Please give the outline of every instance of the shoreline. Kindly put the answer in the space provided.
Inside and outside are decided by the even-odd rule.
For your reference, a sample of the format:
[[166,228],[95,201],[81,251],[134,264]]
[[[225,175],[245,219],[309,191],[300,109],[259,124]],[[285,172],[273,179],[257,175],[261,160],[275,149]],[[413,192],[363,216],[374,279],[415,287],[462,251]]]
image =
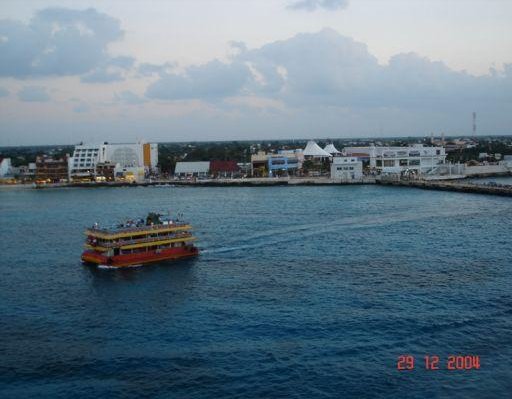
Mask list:
[[[504,196],[512,197],[512,186],[507,185],[493,186],[474,183],[468,180],[476,177],[433,180],[399,180],[368,177],[355,181],[344,181],[322,177],[314,178],[255,178],[233,179],[223,179],[187,180],[160,180],[136,183],[122,182],[61,183],[39,185],[22,185],[23,188],[32,188],[37,190],[63,188],[83,188],[148,187],[152,186],[171,187],[266,187],[277,186],[281,187],[292,186],[331,186],[376,185],[424,189]],[[506,176],[511,176],[511,174],[500,174],[495,177]],[[20,185],[14,185],[12,187],[20,187]],[[493,177],[488,175],[484,177]]]
[[122,182],[112,182],[70,183],[57,183],[32,186],[36,189],[65,188],[89,188],[112,187],[137,187],[160,186],[202,187],[257,187],[280,186],[319,186],[342,185],[358,185],[375,184],[375,178],[365,178],[361,180],[353,181],[344,181],[327,178],[294,178],[290,179],[286,178],[250,178],[248,179],[209,179],[192,181],[174,180],[163,180],[134,183]]

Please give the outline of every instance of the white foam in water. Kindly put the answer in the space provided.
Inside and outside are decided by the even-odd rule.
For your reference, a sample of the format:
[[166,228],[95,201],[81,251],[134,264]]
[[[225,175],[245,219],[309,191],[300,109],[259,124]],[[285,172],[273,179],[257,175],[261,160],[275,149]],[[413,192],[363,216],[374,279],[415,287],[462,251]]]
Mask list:
[[265,243],[257,244],[239,245],[241,246],[225,247],[217,248],[201,250],[202,255],[203,254],[208,253],[217,253],[234,251],[242,249],[246,249],[255,248],[265,245],[268,245],[266,241]]
[[133,268],[140,267],[143,265],[141,264],[132,265],[126,266],[120,266],[102,265],[101,264],[96,267],[99,269],[118,269]]
[[[216,248],[212,248],[201,250],[201,254],[211,254],[235,251],[243,249],[251,249],[266,246],[270,243],[285,243],[297,240],[297,233],[302,238],[315,235],[340,231],[340,228],[346,229],[355,229],[376,226],[383,226],[398,223],[432,218],[430,213],[423,214],[415,210],[410,212],[397,212],[389,214],[379,218],[374,215],[370,215],[351,217],[346,217],[329,222],[297,225],[283,228],[273,229],[231,240],[225,243],[232,245]],[[466,210],[462,209],[455,214],[451,211],[437,211],[438,216],[461,216],[477,214],[478,210]],[[261,242],[250,244],[243,244],[241,243],[263,237],[268,238]],[[242,245],[235,245],[238,243]]]

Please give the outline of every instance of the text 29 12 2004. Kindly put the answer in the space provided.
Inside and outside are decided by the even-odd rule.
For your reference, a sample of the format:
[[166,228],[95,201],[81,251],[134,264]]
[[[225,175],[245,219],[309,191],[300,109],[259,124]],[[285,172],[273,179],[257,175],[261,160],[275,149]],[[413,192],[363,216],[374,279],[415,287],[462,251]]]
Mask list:
[[[480,356],[476,355],[450,355],[443,359],[437,355],[425,355],[421,363],[425,370],[476,370],[480,369]],[[399,355],[397,363],[397,370],[402,371],[410,371],[415,369],[416,363],[415,357],[411,355]]]

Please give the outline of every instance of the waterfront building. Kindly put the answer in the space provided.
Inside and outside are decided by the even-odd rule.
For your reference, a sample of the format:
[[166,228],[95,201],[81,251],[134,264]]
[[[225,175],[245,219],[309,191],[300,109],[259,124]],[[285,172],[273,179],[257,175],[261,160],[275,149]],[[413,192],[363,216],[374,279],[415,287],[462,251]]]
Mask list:
[[0,158],[0,178],[6,177],[12,173],[12,168],[11,159],[9,158]]
[[210,162],[206,161],[200,161],[198,162],[177,162],[176,165],[174,175],[175,177],[184,178],[190,178],[194,177],[205,178],[209,176],[210,168]]
[[36,167],[36,163],[32,162],[27,165],[20,165],[17,169],[17,175],[22,178],[27,178],[29,179],[35,177]]
[[122,172],[120,170],[116,170],[116,166],[119,165],[112,162],[107,161],[105,162],[100,162],[96,164],[96,180],[99,181],[114,181],[116,176],[116,172],[118,173]]
[[251,154],[251,175],[254,177],[265,177],[268,173],[267,167],[268,163],[268,154],[264,151],[259,151],[255,154]]
[[84,145],[82,144],[75,147],[73,155],[69,163],[69,177],[74,180],[85,179],[93,179],[96,174],[96,164],[103,161],[105,157],[105,145]]
[[277,154],[269,154],[268,161],[268,169],[270,177],[282,174],[288,175],[295,174],[298,170],[302,168],[302,164],[304,160],[303,151],[300,149],[296,150],[279,150]]
[[413,146],[405,147],[378,147],[374,146],[364,147],[345,147],[343,151],[345,155],[369,159],[369,164],[370,168],[384,174],[400,174],[406,172],[413,172],[419,174],[433,173],[440,165],[446,164],[446,155],[444,147],[427,147],[420,144],[414,144]]
[[133,175],[137,181],[143,180],[146,174],[156,169],[158,162],[158,145],[143,142],[135,143],[116,143],[110,144],[106,142],[101,144],[86,145],[82,144],[75,146],[73,156],[70,161],[69,172],[70,178],[76,180],[94,180],[98,175],[97,164],[109,162],[108,163],[116,165],[120,172],[126,174]]
[[213,177],[218,178],[236,177],[240,172],[237,162],[232,160],[228,161],[212,160],[210,163],[210,173]]
[[502,164],[506,166],[512,173],[512,155],[504,155],[503,158]]
[[251,170],[253,176],[270,176],[270,177],[283,174],[287,175],[291,174],[295,174],[298,170],[302,168],[302,164],[304,160],[304,156],[301,148],[296,150],[280,150],[276,153],[266,153],[260,150],[258,153],[251,156]]
[[362,162],[356,157],[339,156],[335,156],[332,160],[331,167],[331,179],[334,179],[344,181],[352,181],[361,180],[363,177]]
[[239,169],[240,174],[245,177],[251,173],[251,165],[253,165],[249,162],[241,162],[236,164]]
[[[35,161],[25,165],[20,165],[16,167],[11,166],[8,173],[9,178],[11,176],[22,181],[28,181],[32,180],[35,176],[36,166]],[[0,179],[4,176],[0,175]]]
[[332,157],[332,155],[328,152],[321,148],[316,142],[311,140],[312,141],[308,141],[306,146],[303,152],[304,157],[306,160],[311,159],[323,159]]
[[460,151],[466,148],[472,148],[467,142],[463,140],[459,140],[455,139],[456,140],[451,140],[447,141],[444,145],[442,145],[447,153],[450,152]]
[[35,177],[37,181],[44,181],[54,183],[68,181],[69,156],[67,153],[63,158],[55,159],[46,155],[38,156],[36,158],[36,164]]

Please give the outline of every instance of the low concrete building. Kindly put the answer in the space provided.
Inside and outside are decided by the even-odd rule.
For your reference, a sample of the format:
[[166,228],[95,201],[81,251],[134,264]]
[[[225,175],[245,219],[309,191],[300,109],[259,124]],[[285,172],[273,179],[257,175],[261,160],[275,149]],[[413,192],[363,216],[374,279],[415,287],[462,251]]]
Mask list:
[[210,170],[210,162],[206,161],[201,161],[197,162],[177,162],[176,165],[174,175],[181,178],[192,177],[202,177],[204,178],[209,176]]
[[331,179],[339,180],[344,181],[351,181],[360,180],[363,178],[362,161],[358,160],[357,157],[336,156],[332,158],[331,169]]
[[17,167],[12,167],[11,170],[12,174],[14,177],[23,181],[29,181],[33,180],[35,176],[36,166],[35,162],[32,162],[26,165],[21,165]]

